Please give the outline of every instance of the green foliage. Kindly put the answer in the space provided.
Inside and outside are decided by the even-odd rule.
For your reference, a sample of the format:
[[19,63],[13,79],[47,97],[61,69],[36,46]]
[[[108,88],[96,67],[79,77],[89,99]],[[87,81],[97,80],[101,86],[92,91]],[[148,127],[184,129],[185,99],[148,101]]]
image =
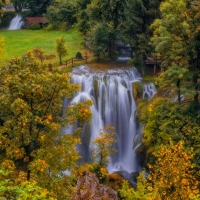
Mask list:
[[62,64],[62,57],[67,55],[67,49],[65,44],[65,40],[64,36],[57,38],[56,41],[56,51],[59,57],[60,63],[61,66]]
[[145,171],[142,171],[138,177],[137,178],[137,188],[135,189],[129,186],[128,182],[126,181],[123,182],[123,184],[122,189],[117,190],[119,191],[120,199],[129,200],[150,200],[152,195],[151,193],[151,189],[149,188],[148,190],[147,187],[148,187],[147,180],[145,177]]
[[77,9],[73,1],[66,1],[68,0],[58,1],[54,0],[51,5],[47,8],[47,12],[46,12],[45,16],[48,20],[51,23],[55,25],[61,22],[66,22],[70,25],[74,24],[76,21],[75,13],[77,12]]
[[191,32],[191,27],[190,20],[191,20],[187,13],[189,12],[186,6],[187,3],[186,0],[167,0],[162,2],[160,7],[161,15],[161,19],[156,19],[151,26],[154,30],[154,36],[152,37],[152,41],[155,46],[156,52],[161,56],[162,62],[162,68],[166,69],[174,65],[177,65],[181,67],[188,68],[188,57],[186,52],[186,48],[188,44],[188,39]]
[[15,10],[17,13],[22,12],[22,9],[24,9],[28,3],[30,1],[26,0],[11,0],[12,3],[15,9]]
[[49,23],[48,25],[43,28],[43,30],[48,31],[53,31],[54,29],[53,24]]
[[51,193],[47,190],[38,186],[37,182],[33,181],[24,181],[23,178],[23,172],[18,176],[15,175],[14,171],[15,167],[13,162],[9,160],[7,160],[2,163],[1,162],[0,175],[0,199],[5,200],[9,199],[10,200],[14,199],[23,200],[32,200],[36,199],[45,200],[56,200]]
[[4,28],[7,27],[8,27],[11,21],[15,16],[15,13],[13,12],[4,12],[2,18],[0,22],[0,27],[3,27],[1,28],[5,27]]
[[96,1],[91,1],[91,3],[87,5],[86,13],[87,14],[83,15],[85,21],[83,23],[87,25],[89,25],[88,26],[87,30],[83,29],[87,34],[86,34],[88,38],[89,42],[87,45],[92,52],[99,58],[102,53],[103,56],[107,56],[111,58],[115,58],[114,51],[115,43],[119,34],[118,34],[116,30],[117,30],[119,23],[119,19],[122,17],[123,13],[123,2],[121,1],[103,0],[98,0]]
[[41,29],[40,24],[36,23],[32,23],[30,26],[30,29],[33,30],[37,30]]
[[142,98],[143,90],[143,84],[140,82],[136,82],[133,84],[134,90],[134,96],[137,100],[137,98],[141,99]]
[[31,0],[31,2],[30,0],[26,6],[31,12],[31,15],[34,16],[40,16],[45,13],[46,13],[47,7],[50,5],[51,1],[52,0]]
[[108,55],[108,52],[106,51],[107,45],[108,47],[110,31],[113,31],[108,29],[110,28],[104,23],[99,23],[94,26],[93,27],[90,31],[89,36],[90,40],[90,44],[89,46],[90,50],[94,53],[94,55],[98,57],[99,60],[100,56],[101,55],[105,56],[104,57]]
[[89,18],[86,8],[87,8],[87,4],[88,6],[91,2],[91,0],[76,0],[77,9],[78,9],[76,16],[77,17],[78,25],[79,28],[81,32],[83,32],[85,35],[89,29]]
[[1,95],[0,100],[0,120],[1,124],[0,133],[0,149],[5,151],[3,159],[11,159],[26,172],[26,179],[30,180],[34,179],[42,187],[47,189],[55,194],[59,200],[67,198],[70,194],[71,183],[70,179],[65,176],[63,172],[67,170],[71,170],[76,166],[79,155],[74,146],[80,142],[79,136],[81,129],[77,129],[71,134],[67,135],[62,131],[61,127],[66,127],[75,124],[79,118],[80,126],[89,121],[92,114],[89,109],[92,103],[89,101],[71,105],[66,111],[63,111],[63,98],[68,97],[72,97],[73,93],[81,88],[77,85],[70,83],[70,76],[66,73],[60,73],[58,70],[50,71],[43,65],[38,64],[32,56],[30,51],[22,57],[11,59],[7,66],[0,68],[1,85],[0,90]]
[[83,59],[81,52],[77,52],[75,58],[78,59]]

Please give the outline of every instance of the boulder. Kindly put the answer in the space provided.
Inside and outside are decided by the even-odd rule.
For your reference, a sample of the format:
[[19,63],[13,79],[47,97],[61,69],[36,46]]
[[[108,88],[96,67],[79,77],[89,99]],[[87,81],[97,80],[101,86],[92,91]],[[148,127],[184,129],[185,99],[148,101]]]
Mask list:
[[77,181],[76,187],[76,191],[72,199],[73,200],[84,200],[89,199],[98,200],[107,199],[112,200],[116,200],[118,199],[117,194],[118,193],[111,188],[102,184],[100,184],[98,179],[95,175],[90,172],[84,172],[83,175],[80,176]]

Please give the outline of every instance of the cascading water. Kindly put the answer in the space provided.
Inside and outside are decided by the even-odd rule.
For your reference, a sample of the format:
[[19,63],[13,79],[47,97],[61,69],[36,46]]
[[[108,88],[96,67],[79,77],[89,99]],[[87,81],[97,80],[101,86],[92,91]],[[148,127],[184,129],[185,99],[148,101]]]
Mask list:
[[9,26],[8,30],[16,30],[21,28],[24,23],[22,20],[22,17],[21,16],[17,14],[12,20]]
[[[136,161],[136,154],[133,148],[133,141],[137,131],[136,118],[136,105],[133,93],[133,82],[140,81],[142,79],[136,68],[122,69],[109,70],[105,72],[100,71],[90,72],[89,66],[80,66],[75,68],[71,74],[72,82],[82,86],[82,90],[75,95],[73,99],[66,99],[64,103],[65,109],[70,103],[83,101],[90,98],[93,102],[91,109],[93,116],[91,120],[91,125],[85,125],[81,136],[82,144],[78,148],[84,162],[90,161],[91,150],[93,146],[92,142],[99,134],[101,129],[108,125],[115,127],[116,137],[117,141],[116,147],[118,151],[111,159],[108,169],[110,173],[116,171],[125,171],[129,173],[140,170],[141,166],[140,167]],[[156,91],[153,84],[144,84],[144,97],[150,98]],[[66,133],[70,133],[72,126],[65,129]]]

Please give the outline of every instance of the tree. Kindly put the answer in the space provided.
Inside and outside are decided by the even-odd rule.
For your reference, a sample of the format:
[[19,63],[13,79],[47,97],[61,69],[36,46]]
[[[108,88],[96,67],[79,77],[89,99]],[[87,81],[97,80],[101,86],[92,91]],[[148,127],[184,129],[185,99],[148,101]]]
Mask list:
[[162,145],[161,151],[155,154],[157,161],[154,165],[149,165],[149,174],[147,180],[144,176],[144,170],[137,178],[137,188],[135,189],[128,187],[128,183],[124,182],[122,189],[119,190],[120,197],[123,199],[132,200],[132,199],[137,200],[175,200],[179,199],[183,200],[188,199],[198,199],[198,192],[199,194],[198,185],[198,181],[195,177],[193,170],[194,165],[191,162],[192,155],[186,153],[183,149],[183,142],[179,142],[178,144],[174,145],[172,143],[169,145]]
[[78,8],[78,10],[76,15],[78,23],[78,24],[80,31],[84,33],[85,35],[89,29],[89,18],[86,8],[87,10],[87,6],[91,3],[91,0],[76,0],[76,4]]
[[[33,179],[37,181],[40,186],[51,191],[59,197],[58,199],[65,199],[68,193],[70,186],[70,179],[65,178],[64,171],[71,170],[76,166],[79,155],[74,146],[80,142],[79,135],[81,129],[75,130],[72,134],[66,135],[62,128],[75,124],[78,118],[80,127],[82,126],[85,121],[89,122],[91,115],[89,108],[92,102],[88,101],[72,105],[63,112],[63,99],[72,97],[73,93],[79,90],[80,86],[70,83],[70,76],[66,73],[62,73],[57,70],[50,71],[35,61],[30,52],[29,52],[21,57],[11,59],[8,65],[0,68],[0,93],[2,94],[0,98],[0,148],[3,159],[9,159],[14,161],[18,169],[23,169],[26,173],[26,179],[29,180]],[[84,112],[87,108],[87,113]]]
[[194,166],[191,162],[192,155],[186,153],[183,149],[183,142],[179,142],[179,143],[175,145],[171,144],[167,146],[162,145],[161,151],[156,155],[157,161],[154,166],[150,165],[149,164],[150,174],[148,178],[151,182],[149,188],[155,194],[155,199],[169,200],[175,200],[180,199],[184,200],[187,199],[191,199],[199,193],[198,188],[198,182],[193,173],[193,168]]
[[64,36],[57,38],[56,41],[56,51],[59,57],[59,60],[61,66],[62,64],[62,57],[67,55],[67,49],[65,44],[65,40]]
[[74,2],[72,1],[65,0],[63,1],[53,1],[53,3],[47,8],[47,12],[46,12],[45,16],[48,20],[51,23],[56,27],[58,27],[59,24],[64,22],[68,24],[67,25],[71,27],[76,21],[76,19],[75,15],[77,11],[77,9]]
[[190,78],[185,76],[188,74],[189,62],[189,58],[187,50],[189,43],[192,29],[191,18],[189,15],[189,10],[187,7],[187,1],[185,0],[177,1],[167,0],[162,2],[160,8],[161,15],[161,19],[156,19],[152,25],[152,27],[154,30],[154,35],[151,39],[154,45],[155,45],[155,49],[156,53],[160,56],[162,62],[161,64],[163,72],[160,78],[159,86],[163,88],[165,82],[168,82],[168,85],[175,85],[178,97],[178,102],[180,103],[181,88],[186,88],[187,84],[182,85],[182,81],[185,77],[185,80]]
[[110,158],[116,150],[113,146],[113,142],[114,144],[116,141],[116,139],[114,137],[114,128],[109,126],[106,126],[105,129],[102,130],[99,135],[93,142],[95,146],[92,150],[93,151],[91,157],[94,161],[97,161],[97,163],[94,163],[94,171],[101,182],[103,182],[106,178],[108,173],[106,168],[109,162]]
[[36,198],[42,200],[48,200],[46,199],[53,200],[57,200],[52,196],[54,195],[47,190],[38,186],[36,181],[29,181],[23,180],[23,172],[18,176],[16,176],[15,172],[14,174],[15,166],[13,162],[9,160],[5,160],[1,165],[0,170],[0,189],[1,187],[0,195],[0,199],[4,200],[9,199],[31,199]]
[[192,33],[188,47],[188,54],[190,58],[189,59],[190,69],[192,70],[193,74],[192,78],[194,90],[195,90],[194,99],[197,103],[198,102],[199,92],[200,87],[200,83],[198,83],[198,80],[200,76],[200,50],[199,52],[200,46],[200,8],[200,0],[193,2],[190,2],[189,6],[190,6],[189,10],[190,10],[189,14],[192,19],[192,29],[191,33]]
[[147,1],[145,0],[128,0],[126,1],[126,5],[124,8],[124,18],[121,19],[120,28],[120,36],[121,40],[125,42],[126,44],[130,44],[134,49],[134,51],[137,55],[137,57],[144,53],[151,53],[152,51],[152,47],[151,49],[149,42],[151,36],[152,38],[152,31],[150,30],[150,26],[155,19],[160,17],[160,14],[159,7],[162,0]]
[[97,25],[92,27],[92,30],[91,28],[89,34],[90,42],[89,40],[89,45],[90,51],[91,49],[94,54],[95,57],[96,55],[98,59],[98,61],[101,55],[105,56],[104,57],[108,56],[108,52],[106,52],[107,46],[109,42],[109,38],[110,32],[111,31],[107,25],[105,24],[107,23],[101,22],[103,23],[98,23]]
[[0,1],[0,21],[1,23],[2,13],[2,8],[4,4],[5,3],[1,0]]
[[167,0],[162,2],[160,6],[161,18],[155,20],[151,26],[154,30],[154,34],[151,40],[155,46],[155,50],[161,57],[163,71],[164,71],[173,65],[179,66],[183,68],[188,68],[188,58],[186,48],[187,50],[188,40],[191,32],[190,19],[188,15],[188,10],[186,6],[186,0]]
[[45,13],[46,13],[47,9],[51,2],[51,0],[32,0],[28,2],[27,7],[29,9],[30,9],[33,16],[40,16]]
[[92,159],[96,159],[97,157],[100,166],[102,167],[106,167],[108,165],[109,161],[109,157],[115,152],[116,152],[115,148],[113,147],[113,143],[117,142],[116,141],[114,138],[114,128],[109,126],[108,126],[103,130],[102,130],[97,138],[93,141],[94,145],[96,145],[94,149],[93,150]]
[[[115,58],[114,51],[115,44],[118,38],[118,27],[120,18],[123,16],[123,10],[124,6],[123,1],[119,1],[119,0],[115,1],[109,0],[98,0],[96,1],[91,1],[91,4],[88,5],[86,11],[88,15],[89,24],[89,28],[86,35],[90,41],[94,41],[96,36],[96,33],[95,35],[91,34],[94,32],[97,33],[99,39],[99,35],[98,31],[93,31],[97,28],[103,27],[106,28],[105,31],[108,35],[108,37],[104,35],[101,36],[105,38],[103,39],[102,40],[103,44],[101,45],[99,41],[98,45],[103,46],[105,46],[105,41],[108,40],[105,49],[104,47],[104,52],[111,58]],[[94,45],[93,48],[91,43],[91,47],[89,44],[89,48],[93,51],[95,49]]]
[[40,60],[42,64],[44,60],[50,60],[56,57],[55,56],[54,54],[45,54],[45,52],[40,48],[36,48],[34,49],[33,50],[33,55],[35,58]]
[[26,8],[26,7],[29,2],[29,0],[11,0],[11,2],[12,2],[16,12],[22,12],[22,9]]

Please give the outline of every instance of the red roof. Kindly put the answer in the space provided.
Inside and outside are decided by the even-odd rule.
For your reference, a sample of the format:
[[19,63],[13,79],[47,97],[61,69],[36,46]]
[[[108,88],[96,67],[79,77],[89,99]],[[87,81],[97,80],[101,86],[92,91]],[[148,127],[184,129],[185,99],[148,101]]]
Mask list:
[[43,17],[26,17],[26,21],[27,20],[29,24],[36,23],[45,23],[46,21],[47,20]]

